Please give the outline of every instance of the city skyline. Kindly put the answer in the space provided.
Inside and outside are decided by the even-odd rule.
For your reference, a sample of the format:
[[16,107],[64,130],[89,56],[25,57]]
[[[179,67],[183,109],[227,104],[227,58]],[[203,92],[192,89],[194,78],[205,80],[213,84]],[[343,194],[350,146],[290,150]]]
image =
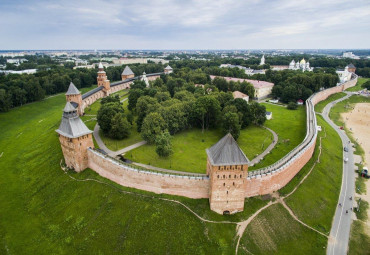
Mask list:
[[369,48],[368,41],[370,37],[368,30],[370,23],[370,3],[365,1],[357,1],[355,6],[352,1],[304,1],[296,2],[281,0],[272,2],[257,0],[242,2],[230,0],[210,1],[191,1],[184,3],[180,1],[110,1],[104,2],[99,0],[74,2],[68,1],[51,3],[47,1],[1,1],[0,6],[0,32],[4,35],[0,41],[0,50],[18,50],[46,49],[53,50],[76,49],[120,49],[177,50],[256,49],[357,49]]

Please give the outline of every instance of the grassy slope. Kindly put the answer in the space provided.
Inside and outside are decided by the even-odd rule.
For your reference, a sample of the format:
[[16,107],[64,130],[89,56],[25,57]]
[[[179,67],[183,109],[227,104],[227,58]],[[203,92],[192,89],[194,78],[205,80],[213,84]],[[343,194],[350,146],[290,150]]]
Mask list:
[[[201,129],[192,129],[177,133],[172,140],[174,154],[167,158],[160,158],[155,151],[155,145],[148,145],[142,146],[127,153],[125,156],[133,161],[151,165],[158,167],[183,171],[199,173],[206,173],[206,168],[207,156],[205,150],[215,144],[223,136],[221,130],[209,130],[202,133]],[[241,148],[245,153],[248,158],[252,159],[256,154],[260,154],[272,142],[271,138],[272,134],[268,131],[259,127],[251,126],[241,131],[238,143]]]
[[[0,254],[6,250],[11,254],[70,254],[81,253],[85,254],[100,253],[108,254],[113,252],[129,254],[138,253],[162,254],[183,252],[199,254],[233,253],[235,225],[218,225],[202,222],[180,205],[151,198],[145,198],[135,195],[123,194],[116,190],[98,183],[74,181],[61,171],[59,165],[62,155],[57,135],[54,131],[60,123],[61,111],[66,101],[63,94],[50,99],[21,107],[0,115],[0,149],[3,155],[0,159],[0,185],[2,190],[0,194]],[[74,175],[80,178],[97,175],[90,170]],[[189,201],[193,208],[198,208],[197,200],[181,198],[184,202]],[[252,207],[258,207],[265,202],[255,199]],[[204,206],[204,200],[200,200],[200,208]]]
[[350,91],[354,92],[355,91],[359,91],[363,89],[362,87],[361,87],[363,83],[364,83],[368,80],[370,79],[368,78],[358,78],[358,82],[357,82],[356,86],[352,87],[347,89],[346,91]]
[[[306,131],[306,118],[305,107],[300,107],[296,110],[289,110],[284,107],[268,104],[262,104],[266,106],[267,111],[271,111],[273,114],[272,120],[267,120],[264,125],[268,127],[276,132],[279,138],[278,144],[275,147],[261,162],[250,168],[251,170],[263,167],[270,165],[274,163],[285,155],[300,143],[303,141]],[[288,139],[290,141],[285,141]]]
[[[293,220],[285,208],[280,204],[276,204],[263,211],[254,219],[246,229],[240,243],[238,254],[259,254],[325,254],[325,250],[327,239],[297,222]],[[248,253],[245,249],[249,251]]]
[[315,105],[315,111],[321,113],[326,105],[331,102],[341,98],[345,96],[346,94],[343,92],[339,92],[341,93],[336,93],[328,97],[326,100],[322,101]]
[[[337,202],[341,186],[342,170],[342,144],[339,136],[320,116],[318,119],[318,124],[325,128],[327,137],[322,139],[322,153],[319,164],[317,164],[311,174],[293,195],[286,199],[287,203],[302,221],[322,232],[329,233],[330,231],[332,220],[335,210],[337,207]],[[324,135],[322,130],[320,135]]]

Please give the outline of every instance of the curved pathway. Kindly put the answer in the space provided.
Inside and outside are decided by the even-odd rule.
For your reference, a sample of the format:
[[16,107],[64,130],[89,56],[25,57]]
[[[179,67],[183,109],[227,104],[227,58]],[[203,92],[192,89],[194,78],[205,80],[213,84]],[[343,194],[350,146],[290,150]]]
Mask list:
[[[339,203],[343,206],[338,206],[336,210],[329,238],[327,252],[328,255],[334,255],[347,254],[350,230],[352,219],[351,215],[354,201],[349,199],[350,197],[354,198],[355,192],[355,177],[354,164],[353,149],[349,139],[344,130],[342,130],[336,125],[333,122],[328,116],[331,108],[337,103],[349,98],[352,94],[346,92],[347,96],[334,101],[327,104],[324,109],[322,115],[327,123],[331,125],[339,135],[342,141],[343,147],[348,147],[348,152],[343,152],[343,158],[348,158],[348,162],[343,162],[343,172],[341,188],[339,199]],[[347,209],[349,213],[346,213]]]
[[262,127],[266,129],[269,131],[273,134],[273,141],[266,149],[266,150],[259,155],[253,159],[251,160],[249,165],[252,166],[259,162],[260,162],[260,160],[264,158],[264,156],[268,154],[276,145],[278,141],[278,137],[276,133],[272,130],[271,129],[264,126]]

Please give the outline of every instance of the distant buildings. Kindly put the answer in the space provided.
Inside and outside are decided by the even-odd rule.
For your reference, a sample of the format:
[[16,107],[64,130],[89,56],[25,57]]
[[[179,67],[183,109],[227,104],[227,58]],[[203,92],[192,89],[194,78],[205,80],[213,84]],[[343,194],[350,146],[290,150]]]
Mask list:
[[222,64],[218,67],[223,68],[238,68],[244,70],[245,74],[249,75],[250,76],[256,74],[265,74],[265,70],[256,70],[251,68],[238,65],[226,64]]
[[17,58],[13,58],[11,59],[7,59],[7,63],[17,65],[15,66],[19,66],[20,64],[24,62],[28,62],[28,60],[23,58],[21,59]]
[[264,54],[261,58],[260,63],[260,65],[264,65],[265,63],[265,59]]
[[114,59],[113,62],[115,64],[123,65],[132,64],[147,64],[148,62],[149,61],[145,58],[122,58],[118,59]]
[[340,82],[338,83],[340,84],[346,82],[350,80],[352,76],[352,73],[354,73],[356,69],[354,65],[353,64],[349,64],[343,69],[336,70],[337,75],[338,74]]
[[306,62],[304,58],[299,62],[295,62],[294,59],[290,62],[289,67],[290,70],[300,70],[304,72],[305,71],[309,71],[309,72],[313,71],[313,69],[310,65],[308,61]]
[[[245,79],[229,77],[221,77],[224,78],[226,81],[231,82],[229,81],[239,82],[243,82],[245,81],[252,84],[255,90],[255,93],[254,98],[258,100],[263,99],[267,97],[271,94],[274,84],[270,82],[255,80]],[[212,75],[209,77],[213,80],[216,76]]]
[[10,74],[33,74],[37,72],[37,69],[27,69],[25,70],[16,71],[12,70],[0,70],[0,73],[4,73],[5,75]]
[[343,58],[359,59],[361,58],[358,56],[357,56],[351,52],[343,52]]

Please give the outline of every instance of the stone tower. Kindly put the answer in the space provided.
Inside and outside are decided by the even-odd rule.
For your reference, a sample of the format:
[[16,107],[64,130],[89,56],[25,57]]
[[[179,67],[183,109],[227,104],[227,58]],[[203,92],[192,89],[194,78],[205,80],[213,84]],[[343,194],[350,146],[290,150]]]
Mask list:
[[78,113],[81,117],[84,113],[84,111],[82,105],[82,98],[81,93],[72,82],[71,82],[67,91],[66,96],[66,101],[71,103],[77,110]]
[[149,88],[150,83],[149,85],[149,81],[146,75],[146,72],[144,71],[140,79],[140,80],[145,82],[147,88],[148,86]]
[[171,68],[169,65],[164,69],[164,73],[167,74],[169,74],[173,72],[172,66]]
[[98,72],[97,81],[98,87],[103,86],[103,90],[105,94],[105,96],[108,96],[110,93],[110,82],[107,77],[106,72],[105,73],[104,68],[101,62],[100,61],[98,68]]
[[129,66],[126,66],[123,71],[121,75],[122,80],[125,80],[130,78],[134,78],[134,73],[132,71]]
[[92,138],[92,133],[81,120],[77,113],[77,109],[69,102],[67,102],[63,112],[62,120],[59,128],[55,131],[59,134],[59,138],[61,145],[66,165],[70,168],[73,168],[75,171],[80,172],[88,167],[88,159],[87,150],[89,147],[93,148],[94,146]]
[[218,142],[210,148],[206,150],[208,158],[207,163],[207,174],[210,179],[210,196],[209,194],[210,209],[220,214],[231,214],[244,210],[244,202],[246,187],[246,179],[248,171],[248,165],[249,161],[230,133],[226,135]]

